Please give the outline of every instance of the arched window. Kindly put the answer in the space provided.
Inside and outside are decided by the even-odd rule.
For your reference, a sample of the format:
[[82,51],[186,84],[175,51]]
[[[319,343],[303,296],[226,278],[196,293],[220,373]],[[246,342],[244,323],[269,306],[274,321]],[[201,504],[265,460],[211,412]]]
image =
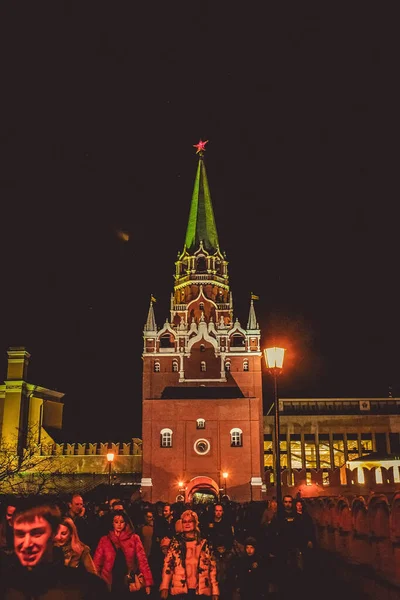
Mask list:
[[198,418],[196,422],[197,426],[197,429],[204,429],[205,427],[205,420],[202,418]]
[[202,301],[199,305],[199,309],[202,311],[204,311],[204,304]]
[[230,361],[226,361],[225,364],[225,371],[230,371],[231,369],[231,363]]
[[244,347],[245,343],[245,339],[244,339],[243,335],[239,334],[234,334],[231,338],[230,343],[231,347]]
[[172,368],[173,372],[178,372],[179,368],[178,362],[177,360],[173,360],[172,364]]
[[165,428],[160,431],[160,446],[165,448],[168,447],[172,447],[172,435],[173,433],[171,429]]
[[205,352],[205,345],[203,344],[200,345],[200,350],[201,352]]
[[160,362],[158,361],[157,360],[154,364],[154,372],[160,372]]
[[201,361],[200,366],[202,372],[206,372],[206,363],[205,361]]
[[243,445],[242,442],[242,430],[238,428],[235,428],[230,431],[231,442],[231,446],[234,447],[240,447]]
[[243,371],[249,371],[249,362],[248,360],[244,360],[243,363]]
[[174,348],[175,344],[175,342],[174,338],[170,333],[166,332],[160,336],[160,348]]

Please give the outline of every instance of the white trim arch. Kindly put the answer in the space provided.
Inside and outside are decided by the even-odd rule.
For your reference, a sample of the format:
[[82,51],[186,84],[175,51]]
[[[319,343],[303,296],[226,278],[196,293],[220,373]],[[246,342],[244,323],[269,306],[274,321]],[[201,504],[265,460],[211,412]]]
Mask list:
[[172,447],[172,445],[173,431],[169,428],[163,428],[160,432],[160,446],[164,448]]
[[230,432],[230,436],[231,444],[232,447],[242,447],[243,445],[243,433],[241,429],[239,428],[232,428]]

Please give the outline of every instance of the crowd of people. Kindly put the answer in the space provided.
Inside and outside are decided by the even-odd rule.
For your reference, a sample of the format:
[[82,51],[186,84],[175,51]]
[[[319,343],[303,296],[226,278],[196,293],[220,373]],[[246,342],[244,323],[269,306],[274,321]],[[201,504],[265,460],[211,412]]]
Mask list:
[[158,502],[151,504],[139,498],[129,502],[116,497],[105,503],[85,502],[81,494],[75,494],[67,500],[5,498],[1,505],[2,517],[0,524],[0,600],[56,599],[73,600],[145,598],[158,599],[262,600],[268,598],[286,598],[296,592],[312,562],[316,541],[313,523],[302,499],[285,496],[280,507],[274,498],[266,503],[255,502],[240,504],[232,502],[226,497],[215,503],[202,504],[168,503]]

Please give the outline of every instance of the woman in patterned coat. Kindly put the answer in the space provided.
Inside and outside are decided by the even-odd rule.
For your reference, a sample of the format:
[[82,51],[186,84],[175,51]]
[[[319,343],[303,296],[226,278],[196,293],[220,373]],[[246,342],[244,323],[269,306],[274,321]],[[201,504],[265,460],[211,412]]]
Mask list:
[[206,598],[214,600],[218,600],[219,590],[217,581],[216,562],[207,540],[201,538],[197,514],[191,510],[187,510],[181,514],[182,528],[182,533],[173,538],[164,561],[160,591],[160,598],[164,600],[168,598],[168,594],[182,600]]

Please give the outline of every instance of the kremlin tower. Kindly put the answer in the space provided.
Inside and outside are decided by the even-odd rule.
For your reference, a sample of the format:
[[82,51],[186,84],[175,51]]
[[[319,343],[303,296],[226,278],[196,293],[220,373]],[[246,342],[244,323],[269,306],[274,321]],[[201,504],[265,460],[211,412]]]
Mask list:
[[142,485],[143,497],[152,502],[159,500],[173,502],[179,499],[190,501],[220,496],[225,493],[232,499],[239,502],[262,499],[263,469],[263,426],[260,333],[251,297],[246,328],[235,318],[232,292],[229,285],[228,262],[220,246],[204,161],[205,141],[196,145],[198,162],[184,246],[175,263],[174,287],[170,302],[170,319],[157,328],[152,297],[143,334],[143,456]]

